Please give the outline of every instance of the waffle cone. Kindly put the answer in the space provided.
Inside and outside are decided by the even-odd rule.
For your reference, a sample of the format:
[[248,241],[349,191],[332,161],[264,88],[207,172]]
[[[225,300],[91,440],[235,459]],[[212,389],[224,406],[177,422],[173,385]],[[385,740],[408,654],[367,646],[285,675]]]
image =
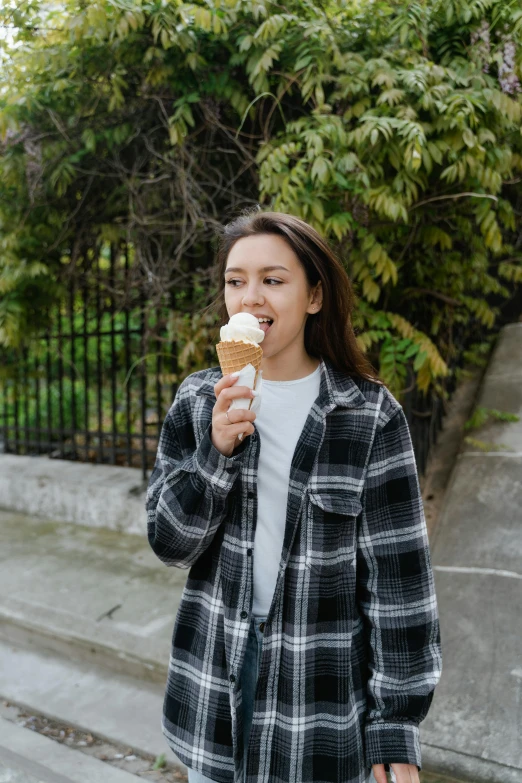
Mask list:
[[222,341],[217,344],[216,348],[220,365],[223,375],[226,375],[240,370],[251,362],[256,371],[255,381],[257,382],[257,375],[260,368],[263,355],[263,349],[258,345],[237,341]]

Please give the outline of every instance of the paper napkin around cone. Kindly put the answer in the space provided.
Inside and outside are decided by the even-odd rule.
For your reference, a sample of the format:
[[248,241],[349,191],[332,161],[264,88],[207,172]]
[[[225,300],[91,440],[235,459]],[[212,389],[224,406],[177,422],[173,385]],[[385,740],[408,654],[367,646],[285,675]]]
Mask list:
[[[262,372],[260,369],[257,373],[257,380],[256,377],[256,371],[252,364],[248,364],[239,371],[239,375],[235,385],[246,386],[250,388],[255,388],[259,395],[253,398],[238,398],[234,399],[229,407],[229,410],[236,408],[249,409],[257,413],[261,406]],[[240,441],[244,438],[242,433],[237,436]]]
[[248,364],[240,370],[238,378],[234,386],[245,386],[249,388],[254,389],[259,392],[259,396],[252,398],[238,398],[234,399],[229,407],[229,410],[234,408],[249,409],[255,412],[259,410],[261,400],[262,378],[262,370],[257,371],[257,382],[256,379],[256,369],[252,364]]

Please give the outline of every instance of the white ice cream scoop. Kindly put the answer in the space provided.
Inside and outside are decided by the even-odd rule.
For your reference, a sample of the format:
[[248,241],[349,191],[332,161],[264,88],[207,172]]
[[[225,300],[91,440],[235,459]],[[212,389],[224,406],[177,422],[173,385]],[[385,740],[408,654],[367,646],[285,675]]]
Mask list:
[[237,313],[230,318],[228,325],[221,326],[220,333],[220,337],[221,341],[242,341],[257,344],[262,342],[265,335],[264,331],[260,328],[258,319],[250,313]]

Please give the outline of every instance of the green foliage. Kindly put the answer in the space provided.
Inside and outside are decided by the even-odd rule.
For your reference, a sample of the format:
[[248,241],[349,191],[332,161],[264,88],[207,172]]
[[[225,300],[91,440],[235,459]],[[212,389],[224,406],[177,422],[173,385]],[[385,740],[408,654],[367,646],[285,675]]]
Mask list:
[[[64,268],[86,262],[103,239],[130,241],[149,296],[185,288],[192,271],[208,268],[214,226],[251,202],[302,216],[330,239],[355,284],[359,300],[355,318],[360,342],[392,389],[399,394],[413,369],[419,389],[438,388],[468,337],[484,342],[495,329],[502,306],[522,281],[522,248],[519,234],[522,170],[521,102],[522,14],[517,4],[493,0],[436,0],[428,4],[361,0],[340,3],[291,0],[283,7],[267,0],[201,0],[161,4],[151,0],[97,0],[88,3],[66,0],[52,10],[41,0],[3,6],[0,21],[12,26],[16,47],[4,48],[0,96],[0,343],[13,344],[36,322],[31,314],[52,299]],[[194,310],[173,315],[173,328],[181,331],[180,363],[187,372],[205,362],[204,345],[211,327]]]
[[156,757],[155,761],[152,767],[153,770],[157,770],[165,768],[167,764],[165,754],[160,754],[160,755]]
[[470,436],[464,437],[464,442],[469,445],[481,452],[504,451],[510,451],[509,447],[508,447],[503,444],[496,444],[491,442],[485,441]]
[[[466,422],[463,429],[468,432],[477,430],[494,421],[505,422],[516,422],[520,420],[519,416],[515,414],[495,409],[482,406],[477,406],[472,415]],[[480,451],[512,451],[512,449],[504,444],[496,444],[488,441],[484,441],[473,436],[469,435],[464,438],[465,443]]]
[[[179,350],[177,359],[180,372],[175,381],[179,382],[186,376],[204,366],[206,362],[209,346],[214,346],[217,332],[215,318],[209,314],[202,314],[198,312],[190,313],[182,313],[178,311],[172,311],[169,316],[167,322],[167,332],[171,342],[175,339]],[[214,363],[219,364],[216,353]]]
[[475,410],[472,415],[463,426],[466,431],[478,429],[492,421],[512,422],[516,422],[520,420],[518,415],[507,412],[500,411],[495,409],[478,406]]
[[492,347],[492,339],[476,343],[469,345],[468,349],[463,352],[462,357],[465,363],[471,365],[478,367],[485,367],[488,362]]

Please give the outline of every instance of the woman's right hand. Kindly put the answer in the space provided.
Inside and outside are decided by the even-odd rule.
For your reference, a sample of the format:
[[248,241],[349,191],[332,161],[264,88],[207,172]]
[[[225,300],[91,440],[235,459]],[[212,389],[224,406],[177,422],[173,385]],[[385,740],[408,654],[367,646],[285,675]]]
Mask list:
[[215,384],[214,389],[217,400],[214,406],[212,418],[212,429],[211,440],[216,449],[226,456],[231,456],[236,446],[241,442],[238,438],[238,434],[251,435],[255,430],[252,423],[256,417],[255,412],[247,409],[235,408],[229,411],[230,403],[237,398],[247,398],[251,399],[255,396],[250,388],[245,386],[233,386],[237,381],[237,376],[227,375]]

